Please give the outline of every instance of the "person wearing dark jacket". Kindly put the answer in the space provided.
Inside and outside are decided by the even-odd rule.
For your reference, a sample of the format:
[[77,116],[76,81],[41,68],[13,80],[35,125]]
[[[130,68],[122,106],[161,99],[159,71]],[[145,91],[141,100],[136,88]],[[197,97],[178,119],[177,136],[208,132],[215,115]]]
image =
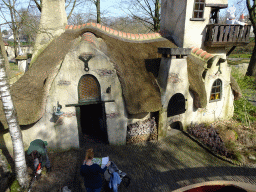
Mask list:
[[109,161],[105,168],[102,169],[98,164],[93,164],[92,159],[94,158],[94,154],[93,149],[88,149],[86,152],[86,156],[83,165],[81,166],[80,173],[84,178],[84,184],[86,188],[87,192],[100,192],[102,187],[102,179],[100,173],[104,173],[109,165],[110,165],[110,163]]
[[[47,168],[47,172],[49,172],[51,171],[51,167],[49,159],[47,154],[47,150],[46,145],[47,147],[47,142],[40,139],[37,139],[31,142],[27,152],[27,154],[32,156],[34,163],[33,161],[34,166],[34,170],[35,172],[38,166],[40,162],[43,169],[44,166],[45,167]],[[40,170],[39,175],[41,172]]]

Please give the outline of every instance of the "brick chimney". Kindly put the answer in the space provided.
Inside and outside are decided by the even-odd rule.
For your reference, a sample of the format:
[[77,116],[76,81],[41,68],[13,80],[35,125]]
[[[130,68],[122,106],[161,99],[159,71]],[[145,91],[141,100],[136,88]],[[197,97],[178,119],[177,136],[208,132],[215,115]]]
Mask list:
[[58,36],[64,32],[65,31],[65,27],[67,24],[67,18],[65,10],[65,0],[43,0],[42,3],[42,9],[40,23],[39,28],[34,47],[32,60],[36,55],[38,51],[39,50],[48,44],[54,37]]

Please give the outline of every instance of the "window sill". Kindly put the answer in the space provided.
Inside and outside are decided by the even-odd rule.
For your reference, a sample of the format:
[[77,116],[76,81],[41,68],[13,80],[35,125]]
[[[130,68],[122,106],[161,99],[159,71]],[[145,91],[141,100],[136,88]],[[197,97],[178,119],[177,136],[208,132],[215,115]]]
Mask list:
[[214,100],[210,100],[209,103],[220,101],[221,101],[221,99],[218,99]]
[[205,19],[203,18],[190,18],[190,21],[205,21]]

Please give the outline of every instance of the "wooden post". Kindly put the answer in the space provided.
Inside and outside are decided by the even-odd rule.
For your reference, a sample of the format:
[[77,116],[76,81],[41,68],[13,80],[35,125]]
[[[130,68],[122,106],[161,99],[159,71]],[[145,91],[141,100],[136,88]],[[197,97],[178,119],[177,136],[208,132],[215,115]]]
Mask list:
[[224,30],[224,26],[222,24],[220,27],[220,31],[219,42],[222,42],[223,40]]

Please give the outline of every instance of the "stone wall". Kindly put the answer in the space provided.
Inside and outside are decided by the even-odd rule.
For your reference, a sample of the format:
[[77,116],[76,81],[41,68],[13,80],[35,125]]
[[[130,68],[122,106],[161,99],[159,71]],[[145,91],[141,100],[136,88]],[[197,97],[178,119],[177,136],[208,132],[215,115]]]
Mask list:
[[128,125],[127,130],[127,138],[126,143],[128,144],[142,142],[142,141],[157,140],[157,129],[156,122],[154,117],[152,117],[141,122],[137,122],[133,124]]

